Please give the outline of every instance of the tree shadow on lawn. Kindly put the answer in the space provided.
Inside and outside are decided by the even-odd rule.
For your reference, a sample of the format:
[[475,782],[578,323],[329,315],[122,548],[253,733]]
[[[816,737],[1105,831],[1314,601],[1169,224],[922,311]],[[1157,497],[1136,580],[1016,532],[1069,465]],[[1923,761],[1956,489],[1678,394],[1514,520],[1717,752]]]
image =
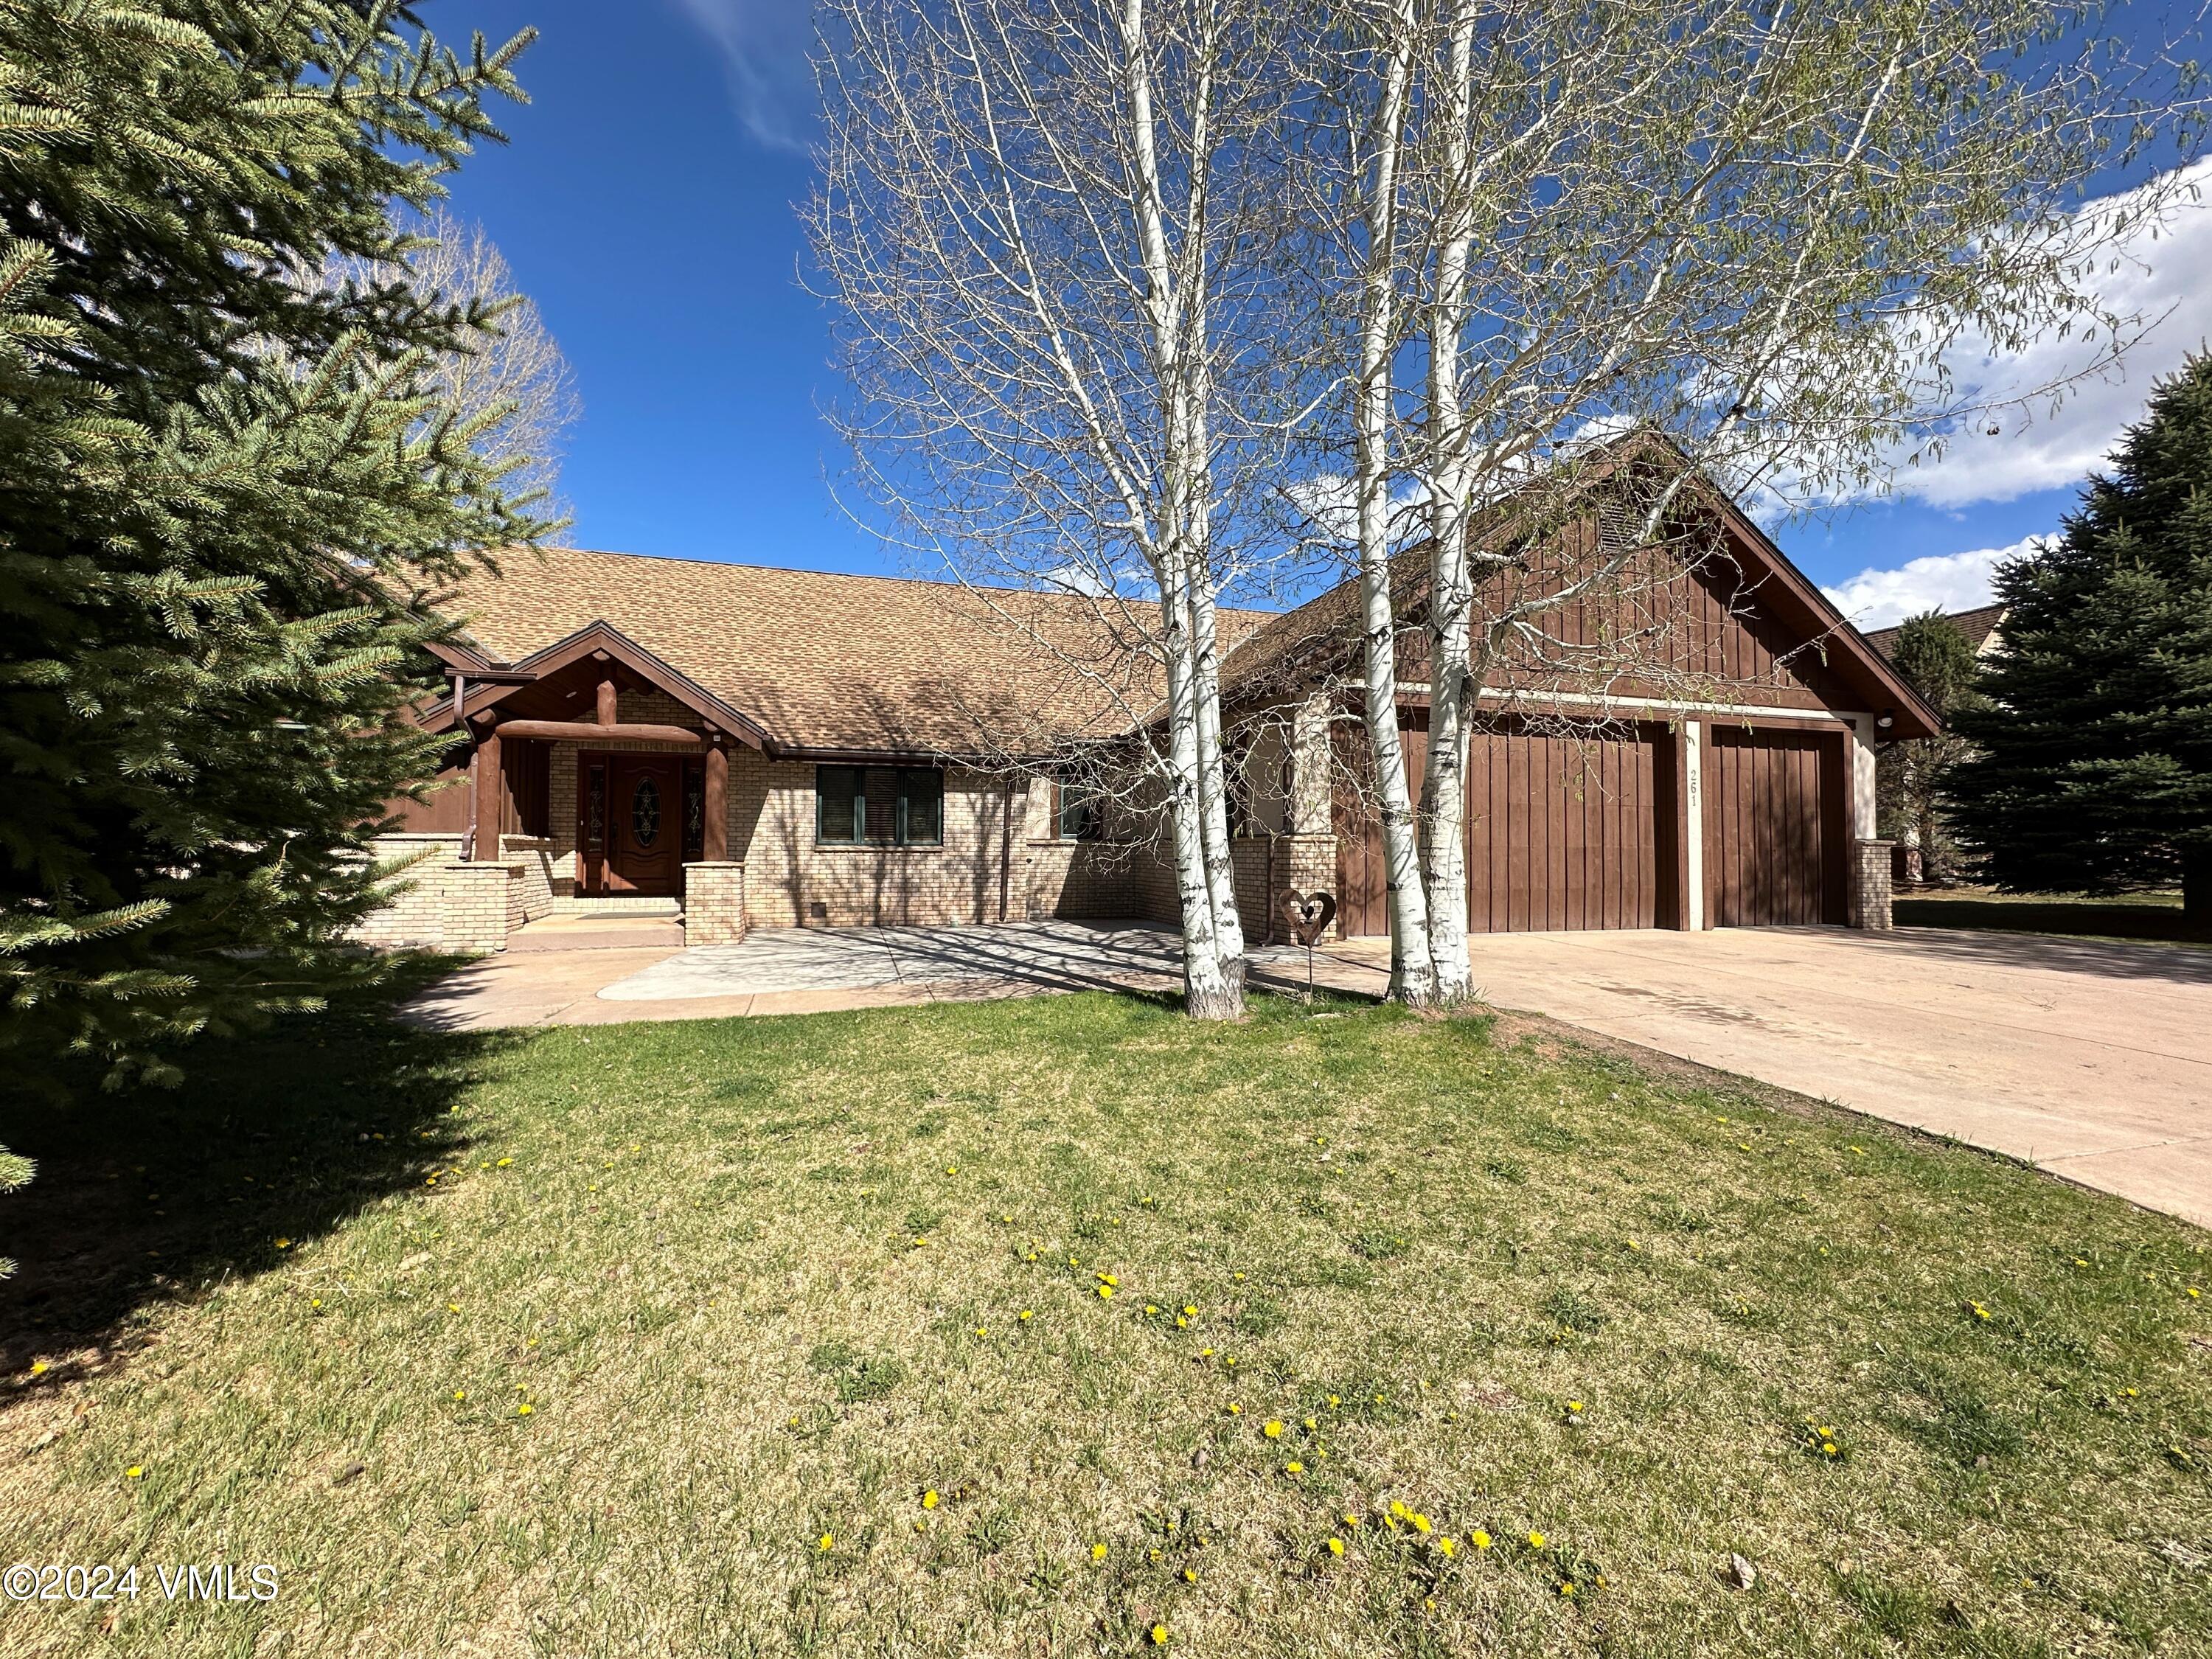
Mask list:
[[[0,1375],[15,1374],[25,1389],[52,1386],[109,1366],[150,1343],[149,1314],[161,1303],[192,1299],[226,1278],[257,1273],[389,1194],[422,1189],[430,1172],[466,1153],[471,1140],[449,1111],[481,1073],[481,1060],[528,1040],[524,1033],[440,1034],[400,1025],[388,1017],[392,1005],[453,967],[449,961],[405,962],[384,988],[350,994],[320,1013],[285,1016],[264,1032],[198,1044],[179,1056],[187,1075],[178,1089],[101,1092],[94,1073],[63,1078],[73,1098],[62,1106],[0,1085],[0,1143],[38,1163],[32,1184],[0,1201],[0,1253],[17,1258],[18,1273],[0,1284]],[[37,1357],[51,1366],[33,1380],[21,1375]]]
[[1978,929],[2212,946],[2212,927],[2197,927],[2185,921],[2179,902],[2065,901],[2038,902],[2033,899],[1899,894],[1893,902],[1893,919],[1899,927]]

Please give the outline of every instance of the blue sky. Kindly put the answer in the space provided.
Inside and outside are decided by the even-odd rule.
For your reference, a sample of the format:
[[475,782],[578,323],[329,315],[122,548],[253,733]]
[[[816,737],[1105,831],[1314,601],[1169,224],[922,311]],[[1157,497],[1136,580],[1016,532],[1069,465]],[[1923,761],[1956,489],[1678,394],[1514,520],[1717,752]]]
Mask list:
[[[801,235],[793,208],[806,195],[810,171],[799,149],[811,118],[805,0],[628,0],[616,7],[571,0],[453,0],[425,9],[433,28],[459,37],[473,27],[498,40],[530,23],[543,33],[519,67],[533,103],[501,112],[512,143],[484,149],[452,181],[453,210],[484,224],[573,365],[584,408],[563,465],[562,486],[576,513],[570,542],[607,550],[844,571],[893,572],[897,562],[841,517],[828,483],[839,456],[817,406],[834,386],[823,307],[798,285]],[[2150,380],[2212,332],[2212,287],[2193,273],[2212,269],[2212,210],[2202,210],[2145,255],[2151,270],[2128,273],[2131,294],[2165,319],[2114,381],[2096,384],[2035,428],[1982,441],[1893,498],[1778,532],[1786,551],[1870,626],[1933,603],[1952,609],[1981,602],[1993,553],[2055,529],[2077,477],[2137,411]]]

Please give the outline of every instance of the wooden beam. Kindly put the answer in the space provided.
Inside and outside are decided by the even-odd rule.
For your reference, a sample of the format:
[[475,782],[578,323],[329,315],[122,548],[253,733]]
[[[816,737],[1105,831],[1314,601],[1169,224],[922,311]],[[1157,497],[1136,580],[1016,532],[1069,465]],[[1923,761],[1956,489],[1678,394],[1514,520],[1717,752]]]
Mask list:
[[708,749],[705,763],[702,858],[708,862],[725,862],[728,857],[727,809],[728,754],[719,742]]
[[474,860],[497,860],[501,853],[501,832],[505,817],[506,785],[501,761],[501,729],[495,725],[479,740],[475,752],[476,784]]
[[596,696],[596,717],[599,725],[612,727],[619,723],[617,691],[612,678],[609,675],[601,678],[598,684]]
[[599,741],[643,741],[697,748],[706,741],[702,732],[678,726],[640,723],[622,724],[526,720],[515,720],[505,722],[498,729],[507,736],[553,741],[594,742]]

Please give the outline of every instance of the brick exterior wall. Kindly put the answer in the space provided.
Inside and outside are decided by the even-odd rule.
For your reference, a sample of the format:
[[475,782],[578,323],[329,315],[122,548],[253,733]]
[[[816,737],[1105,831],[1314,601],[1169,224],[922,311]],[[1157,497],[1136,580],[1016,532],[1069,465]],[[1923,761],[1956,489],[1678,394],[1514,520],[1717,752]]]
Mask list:
[[506,835],[500,839],[503,860],[523,866],[520,885],[523,921],[534,921],[552,913],[556,907],[553,872],[555,842],[551,838]]
[[373,845],[380,860],[420,855],[395,882],[394,902],[368,918],[355,935],[361,943],[379,947],[408,946],[471,954],[503,950],[508,934],[527,915],[530,859],[464,863],[459,858],[463,836],[420,834],[379,837]]
[[744,866],[736,861],[692,862],[684,866],[684,930],[687,947],[740,942],[746,933]]
[[1893,927],[1893,842],[1877,840],[1863,840],[1853,842],[1848,921],[1851,927],[1876,931],[1890,931]]
[[[756,927],[970,924],[1037,919],[1143,919],[1174,927],[1181,914],[1170,846],[1163,833],[1099,842],[1062,842],[1053,817],[1054,791],[1042,781],[1008,781],[956,767],[945,769],[943,845],[923,848],[817,846],[814,763],[773,761],[743,744],[729,750],[727,865],[687,865],[686,916],[691,943],[726,940]],[[390,836],[386,854],[428,846],[433,854],[404,893],[362,931],[363,942],[474,951],[501,948],[507,931],[576,904],[579,762],[586,744],[553,743],[547,766],[549,835],[501,837],[502,860],[493,866],[461,863],[459,835]],[[1235,854],[1240,915],[1254,942],[1280,931],[1267,888],[1269,836],[1241,842]],[[623,691],[617,715],[623,723],[695,724],[691,711],[659,691]],[[1273,836],[1278,889],[1299,866],[1281,849],[1323,842],[1323,875],[1300,878],[1308,887],[1333,882],[1333,837]],[[595,752],[672,752],[668,745],[629,741],[587,745]],[[1282,769],[1280,753],[1270,752],[1264,769],[1272,776]],[[1261,816],[1289,817],[1279,797]]]

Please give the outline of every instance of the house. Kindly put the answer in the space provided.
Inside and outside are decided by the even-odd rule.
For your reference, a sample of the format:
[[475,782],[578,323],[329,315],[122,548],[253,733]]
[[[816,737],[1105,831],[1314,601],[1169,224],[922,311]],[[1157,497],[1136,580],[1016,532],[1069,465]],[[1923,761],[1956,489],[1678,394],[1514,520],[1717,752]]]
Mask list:
[[[1973,648],[1978,659],[1985,660],[2002,647],[2002,627],[2008,608],[1999,603],[1945,614],[1943,619],[1960,631]],[[1867,632],[1864,638],[1886,659],[1893,659],[1902,624]]]
[[[1885,742],[1878,755],[1878,787],[1887,806],[1884,814],[1893,832],[1893,884],[1915,886],[1931,880],[1948,886],[1955,878],[1964,858],[1944,824],[1938,800],[1939,791],[1930,783],[1929,763],[1942,768],[1956,763],[1967,750],[1963,738],[1954,738],[1929,755],[1926,745]],[[1996,604],[1942,615],[1942,619],[1966,641],[1980,665],[2003,649],[2002,626],[2009,607]],[[1901,625],[1870,631],[1866,639],[1887,660],[1893,660],[1903,629]]]
[[[369,942],[490,951],[527,920],[583,908],[680,906],[690,943],[734,940],[753,927],[983,923],[1055,916],[1176,920],[1176,890],[1159,835],[1048,773],[1051,755],[1127,737],[1158,700],[1079,598],[567,550],[511,556],[503,572],[475,577],[449,606],[466,631],[439,653],[447,690],[415,716],[456,744],[428,799],[392,803],[401,823],[380,850],[415,858],[407,890],[367,928]],[[1724,510],[1725,568],[1685,573],[1682,641],[1710,695],[1617,684],[1561,720],[1506,673],[1486,696],[1469,781],[1471,923],[1485,930],[1887,922],[1888,847],[1874,843],[1873,746],[1878,735],[1932,732],[1935,718],[1755,526]],[[1247,933],[1271,937],[1282,891],[1334,888],[1345,936],[1387,932],[1373,816],[1348,778],[1350,711],[1338,669],[1349,642],[1350,590],[1340,587],[1289,613],[1222,612],[1224,702],[1231,711],[1235,872]],[[1426,715],[1410,666],[1399,714],[1418,759]]]

